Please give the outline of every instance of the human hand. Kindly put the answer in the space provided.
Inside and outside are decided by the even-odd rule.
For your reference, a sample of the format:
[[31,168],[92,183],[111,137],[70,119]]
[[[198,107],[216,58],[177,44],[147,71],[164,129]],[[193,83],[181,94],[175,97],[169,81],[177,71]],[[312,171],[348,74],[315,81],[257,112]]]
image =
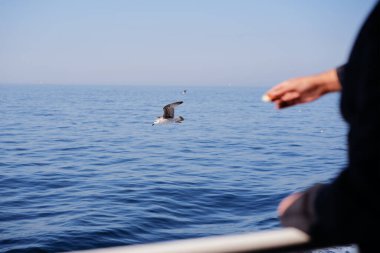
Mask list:
[[280,203],[277,210],[279,216],[282,216],[289,207],[298,199],[302,196],[302,193],[295,193],[293,194],[292,194],[283,199]]
[[305,103],[313,101],[317,99],[328,92],[337,91],[341,89],[341,86],[338,78],[335,69],[320,74],[304,77],[296,78],[285,81],[275,86],[266,93],[263,97],[263,101],[270,101],[275,103],[277,108],[281,109],[287,107],[298,104]]

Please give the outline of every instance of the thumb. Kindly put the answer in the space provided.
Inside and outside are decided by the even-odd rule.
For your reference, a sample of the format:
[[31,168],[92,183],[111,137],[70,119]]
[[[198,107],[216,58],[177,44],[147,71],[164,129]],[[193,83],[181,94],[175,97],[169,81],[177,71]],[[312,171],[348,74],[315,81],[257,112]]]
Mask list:
[[290,87],[289,86],[289,82],[287,81],[283,81],[285,82],[280,83],[265,93],[266,96],[268,97],[269,101],[275,101],[281,99],[287,92],[291,91]]

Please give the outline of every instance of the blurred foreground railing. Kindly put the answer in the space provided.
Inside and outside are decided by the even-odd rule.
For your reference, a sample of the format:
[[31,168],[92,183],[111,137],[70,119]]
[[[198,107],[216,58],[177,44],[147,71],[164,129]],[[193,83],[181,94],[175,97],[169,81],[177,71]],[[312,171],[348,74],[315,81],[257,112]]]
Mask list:
[[265,252],[289,252],[302,250],[306,250],[312,248],[309,236],[301,231],[294,228],[287,228],[275,230],[249,233],[237,235],[231,235],[215,236],[200,238],[179,240],[138,245],[124,246],[90,250],[78,251],[76,252],[87,253],[232,253]]

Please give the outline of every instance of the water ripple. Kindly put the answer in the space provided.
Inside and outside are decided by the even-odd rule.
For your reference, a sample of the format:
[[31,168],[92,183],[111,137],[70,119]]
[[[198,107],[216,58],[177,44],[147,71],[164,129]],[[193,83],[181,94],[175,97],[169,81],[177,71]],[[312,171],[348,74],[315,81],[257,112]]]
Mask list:
[[[331,179],[345,163],[345,126],[340,120],[336,106],[338,97],[332,96],[313,105],[278,112],[258,99],[264,90],[256,88],[196,88],[183,98],[184,102],[176,112],[186,118],[181,125],[151,126],[153,118],[162,113],[162,105],[178,98],[178,90],[174,87],[148,88],[144,87],[60,86],[49,87],[29,86],[17,87],[2,87],[0,138],[0,190],[2,194],[0,216],[0,252],[53,252],[103,247],[260,230],[279,226],[275,211],[278,203],[288,193],[305,188],[316,182]],[[206,102],[209,111],[200,109]]]

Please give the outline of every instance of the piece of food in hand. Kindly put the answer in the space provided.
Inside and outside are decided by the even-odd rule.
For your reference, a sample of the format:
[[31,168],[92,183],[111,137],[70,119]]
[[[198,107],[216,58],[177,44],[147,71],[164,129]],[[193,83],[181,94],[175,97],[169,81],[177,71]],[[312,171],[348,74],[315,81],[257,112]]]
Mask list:
[[262,97],[262,101],[265,102],[272,102],[271,98],[266,94],[265,93]]

